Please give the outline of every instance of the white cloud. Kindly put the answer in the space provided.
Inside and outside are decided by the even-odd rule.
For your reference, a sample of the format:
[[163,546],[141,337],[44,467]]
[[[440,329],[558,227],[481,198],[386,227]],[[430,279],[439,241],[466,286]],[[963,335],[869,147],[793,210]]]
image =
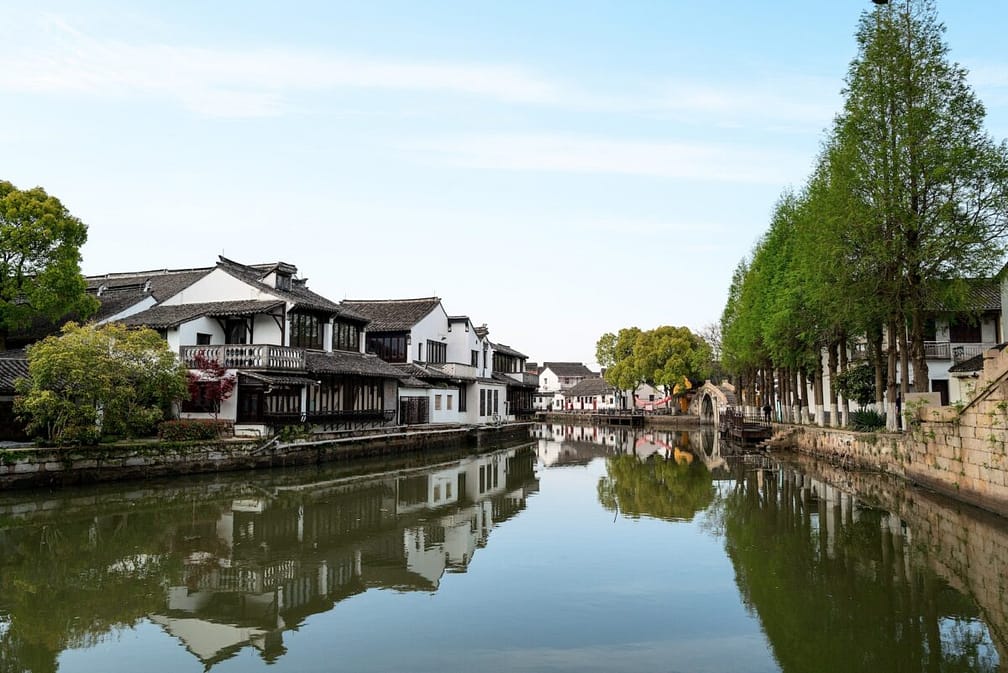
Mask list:
[[282,112],[289,97],[298,93],[350,88],[437,92],[477,96],[515,103],[549,103],[562,99],[555,85],[514,65],[442,63],[404,63],[313,51],[282,48],[228,49],[166,44],[143,44],[92,37],[61,21],[50,19],[42,31],[32,31],[33,39],[4,40],[0,52],[0,90],[18,93],[80,93],[120,97],[147,95],[173,100],[198,113],[233,116],[267,116]]
[[739,144],[660,141],[617,140],[587,136],[538,134],[476,134],[442,136],[404,144],[401,149],[416,152],[422,161],[432,161],[477,168],[528,171],[616,174],[710,181],[764,184],[786,184],[796,175],[802,175],[809,160],[783,151],[744,146]]

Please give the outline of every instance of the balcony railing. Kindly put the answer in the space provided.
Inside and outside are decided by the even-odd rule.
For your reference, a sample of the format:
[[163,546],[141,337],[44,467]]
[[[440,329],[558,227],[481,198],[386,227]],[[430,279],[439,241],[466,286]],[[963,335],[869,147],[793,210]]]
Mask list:
[[428,366],[439,370],[449,376],[453,376],[463,378],[477,378],[479,375],[479,369],[468,364],[449,362],[444,363],[428,364]]
[[212,345],[184,346],[180,348],[180,357],[188,367],[194,367],[198,356],[219,362],[228,369],[254,369],[305,370],[305,355],[303,349],[266,344],[229,344],[227,345]]
[[949,360],[958,363],[978,355],[995,346],[995,343],[966,343],[944,342],[924,342],[925,358],[939,360]]

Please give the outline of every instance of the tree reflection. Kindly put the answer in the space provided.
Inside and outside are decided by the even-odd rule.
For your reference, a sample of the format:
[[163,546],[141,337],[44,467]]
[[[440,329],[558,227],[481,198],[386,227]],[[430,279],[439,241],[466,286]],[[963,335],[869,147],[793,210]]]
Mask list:
[[795,472],[759,470],[737,471],[737,487],[726,495],[723,511],[726,548],[736,570],[736,580],[745,602],[757,614],[783,672],[970,671],[999,671],[997,652],[973,602],[938,578],[905,536],[905,524],[885,511],[860,506],[853,497]]
[[600,478],[597,487],[598,500],[604,508],[634,518],[645,516],[668,520],[691,520],[699,512],[705,509],[713,502],[715,493],[711,475],[705,465],[690,454],[677,451],[669,458],[653,455],[642,461],[636,455],[626,454],[606,458],[607,476]]

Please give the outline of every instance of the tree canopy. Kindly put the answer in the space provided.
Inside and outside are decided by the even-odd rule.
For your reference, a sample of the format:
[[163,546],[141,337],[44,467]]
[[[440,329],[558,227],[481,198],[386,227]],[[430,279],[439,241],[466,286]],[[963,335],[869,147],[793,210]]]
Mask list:
[[15,411],[27,421],[27,431],[59,444],[93,443],[103,436],[140,436],[152,433],[158,424],[170,411],[171,404],[187,395],[186,371],[162,338],[153,329],[129,330],[118,324],[80,326],[70,321],[64,326],[59,336],[50,336],[28,348],[29,378],[18,381],[18,397],[15,401]]
[[5,349],[7,333],[28,327],[36,320],[55,321],[72,314],[82,320],[94,313],[97,302],[86,294],[86,285],[79,268],[80,248],[87,240],[87,227],[67,210],[59,200],[38,187],[21,191],[8,181],[0,181],[0,350]]
[[667,394],[682,392],[709,376],[712,367],[713,353],[711,346],[704,339],[685,327],[662,326],[651,330],[643,331],[636,327],[621,329],[617,334],[607,333],[602,335],[597,342],[596,354],[599,364],[605,368],[604,379],[619,390],[633,390],[642,382],[666,389]]

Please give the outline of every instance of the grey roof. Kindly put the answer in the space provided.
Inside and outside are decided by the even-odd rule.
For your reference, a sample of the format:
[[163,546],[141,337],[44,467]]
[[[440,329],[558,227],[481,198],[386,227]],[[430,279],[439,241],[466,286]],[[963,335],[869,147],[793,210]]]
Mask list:
[[[981,353],[977,355],[962,361],[954,365],[949,368],[949,373],[971,373],[983,371],[983,366],[984,354]],[[992,347],[994,349],[1001,351],[1008,345],[1008,341]]]
[[578,397],[583,396],[588,397],[598,395],[603,395],[615,392],[616,389],[601,378],[587,378],[569,389],[562,392],[566,397]]
[[537,384],[525,383],[512,378],[505,374],[496,372],[492,374],[492,379],[495,381],[504,383],[511,387],[524,388],[529,388],[533,389],[537,388]]
[[339,305],[362,315],[371,321],[367,328],[370,332],[407,331],[440,305],[441,300],[437,297],[421,298],[386,300],[343,300]]
[[174,305],[158,305],[125,318],[122,322],[128,326],[144,326],[156,329],[174,327],[197,318],[206,316],[217,317],[261,314],[285,305],[283,300],[262,301],[258,300],[242,300],[238,301],[229,301]]
[[410,363],[400,363],[392,365],[405,375],[404,376],[418,379],[429,382],[454,382],[469,381],[476,380],[471,377],[467,377],[449,374],[433,366],[427,366],[421,363],[415,362]]
[[491,343],[495,351],[503,354],[512,356],[520,358],[527,358],[528,356],[518,351],[507,345],[503,344],[495,343]]
[[296,273],[296,267],[283,262],[246,265],[219,255],[218,268],[242,281],[292,303],[297,307],[334,314],[360,322],[366,322],[367,318],[351,309],[344,309],[338,304],[306,288],[306,279],[292,279],[291,289],[280,289],[261,280],[276,270],[292,274]]
[[1001,283],[998,279],[973,278],[971,279],[959,279],[955,281],[943,281],[951,288],[960,290],[962,294],[962,308],[951,306],[939,299],[933,303],[932,310],[939,313],[958,312],[967,312],[988,313],[1001,311]]
[[542,369],[549,369],[555,374],[559,376],[572,377],[596,377],[597,375],[580,362],[544,362]]
[[98,299],[101,305],[93,319],[100,321],[104,320],[150,297],[159,302],[173,296],[209,273],[214,267],[171,270],[169,269],[107,274],[86,277],[87,291]]
[[367,355],[355,352],[344,351],[323,352],[319,351],[306,351],[305,358],[307,371],[320,374],[347,374],[378,378],[403,379],[403,373],[394,366],[389,364],[373,355]]
[[28,363],[25,349],[17,349],[8,351],[0,352],[0,393],[5,394],[13,394],[15,391],[14,384],[17,379],[28,377]]

